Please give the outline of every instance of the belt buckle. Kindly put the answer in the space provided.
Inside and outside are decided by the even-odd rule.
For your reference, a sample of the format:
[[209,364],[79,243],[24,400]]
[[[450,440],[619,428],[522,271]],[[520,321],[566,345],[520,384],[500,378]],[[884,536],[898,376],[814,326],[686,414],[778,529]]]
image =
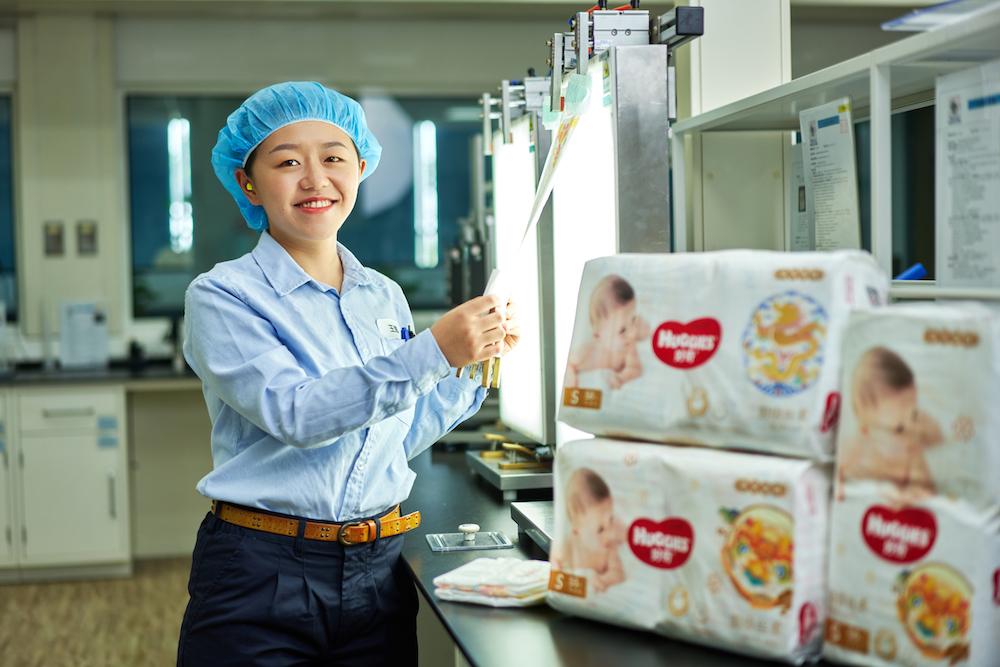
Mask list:
[[[338,543],[345,547],[368,542],[353,542],[347,539],[346,536],[348,528],[355,527],[360,527],[369,524],[374,524],[374,521],[368,520],[359,520],[342,524],[337,539]],[[370,535],[374,531],[374,527],[370,525],[369,529]]]

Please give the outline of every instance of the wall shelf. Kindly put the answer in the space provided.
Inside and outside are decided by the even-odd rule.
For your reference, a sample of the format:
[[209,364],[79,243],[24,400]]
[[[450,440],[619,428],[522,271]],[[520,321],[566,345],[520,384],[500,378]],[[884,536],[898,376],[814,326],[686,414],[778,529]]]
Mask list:
[[671,128],[675,135],[703,131],[766,131],[799,129],[799,111],[847,96],[852,98],[855,116],[865,116],[871,101],[870,79],[872,67],[890,67],[890,94],[894,109],[933,99],[936,77],[1000,58],[1000,3],[986,8],[965,20],[936,30],[918,34],[746,98],[678,122]]
[[959,299],[964,299],[994,301],[1000,301],[1000,289],[994,288],[948,288],[938,287],[934,281],[893,281],[890,290],[890,297],[897,300]]
[[[869,118],[871,137],[871,249],[876,261],[887,274],[892,275],[892,205],[891,116],[893,111],[934,101],[937,77],[994,60],[1000,60],[1000,3],[994,3],[977,11],[961,21],[930,31],[917,34],[800,78],[675,123],[671,128],[673,213],[672,234],[675,249],[682,251],[692,249],[687,234],[685,137],[695,137],[705,132],[768,131],[798,130],[800,111],[846,97],[851,98],[854,119]],[[942,289],[923,281],[919,284],[894,283],[892,297],[900,299],[960,298],[993,300],[1000,299],[1000,289]]]

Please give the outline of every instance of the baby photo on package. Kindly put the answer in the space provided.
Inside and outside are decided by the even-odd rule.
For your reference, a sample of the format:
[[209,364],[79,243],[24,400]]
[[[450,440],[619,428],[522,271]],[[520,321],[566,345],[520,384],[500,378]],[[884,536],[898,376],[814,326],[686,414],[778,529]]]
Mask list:
[[837,446],[837,498],[843,498],[845,484],[867,479],[887,503],[899,506],[916,503],[939,494],[953,500],[961,499],[981,508],[1000,508],[1000,413],[997,409],[1000,392],[1000,316],[978,304],[934,305],[895,306],[851,315],[844,343],[843,408]]

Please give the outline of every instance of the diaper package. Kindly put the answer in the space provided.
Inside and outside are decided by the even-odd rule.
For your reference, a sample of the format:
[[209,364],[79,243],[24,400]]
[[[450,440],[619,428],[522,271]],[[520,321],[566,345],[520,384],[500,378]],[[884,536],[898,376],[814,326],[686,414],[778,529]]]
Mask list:
[[1000,663],[1000,513],[973,510],[968,504],[937,496],[915,505],[894,506],[881,497],[875,483],[865,480],[848,484],[844,498],[833,503],[829,585],[829,617],[825,630],[824,655],[838,662],[860,665],[876,665],[997,667]]
[[566,369],[559,418],[567,424],[598,435],[751,450],[821,460],[833,459],[833,433],[840,407],[840,346],[848,312],[886,303],[889,281],[866,252],[848,251],[818,253],[788,253],[737,250],[707,253],[625,254],[588,261],[582,277],[574,330]]
[[843,360],[843,414],[838,434],[835,494],[831,522],[830,610],[824,654],[841,662],[865,665],[951,666],[1000,667],[1000,428],[997,404],[1000,390],[1000,318],[985,306],[974,304],[920,304],[853,313],[846,330]]
[[555,463],[555,529],[552,542],[548,602],[552,607],[571,614],[762,657],[798,663],[818,657],[825,617],[825,586],[829,476],[827,466],[805,460],[596,438],[561,445]]

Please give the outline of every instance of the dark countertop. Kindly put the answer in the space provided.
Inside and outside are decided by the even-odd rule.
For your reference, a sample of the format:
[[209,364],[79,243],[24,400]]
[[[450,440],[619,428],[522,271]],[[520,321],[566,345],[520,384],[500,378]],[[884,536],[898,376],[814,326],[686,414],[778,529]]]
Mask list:
[[[422,513],[422,526],[407,535],[403,554],[426,604],[430,605],[469,662],[476,667],[553,667],[559,665],[578,667],[604,667],[608,665],[694,667],[764,666],[777,664],[671,640],[653,634],[616,627],[564,615],[544,605],[520,609],[496,609],[484,606],[438,600],[433,593],[433,578],[479,557],[545,558],[533,545],[517,544],[517,526],[511,518],[509,504],[501,504],[499,492],[469,472],[463,451],[447,452],[436,446],[410,462],[417,478],[409,499],[403,506],[407,512],[418,508]],[[516,543],[514,549],[437,553],[431,551],[424,537],[426,533],[457,532],[457,525],[467,522],[479,523],[482,530],[501,530]]]
[[133,370],[124,364],[112,363],[109,367],[80,370],[44,369],[38,364],[19,366],[12,371],[0,374],[0,386],[16,386],[66,384],[120,383],[139,386],[149,383],[171,383],[181,387],[200,387],[200,381],[190,369],[177,373],[169,362],[148,362],[139,369]]

